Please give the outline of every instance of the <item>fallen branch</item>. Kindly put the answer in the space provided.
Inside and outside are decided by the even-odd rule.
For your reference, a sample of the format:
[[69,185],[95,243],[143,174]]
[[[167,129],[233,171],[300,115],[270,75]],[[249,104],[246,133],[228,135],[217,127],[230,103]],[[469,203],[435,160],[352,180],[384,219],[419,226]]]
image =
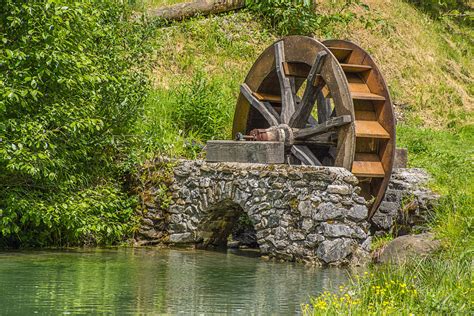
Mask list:
[[148,9],[147,12],[148,16],[170,20],[180,20],[197,15],[206,15],[230,11],[239,9],[245,7],[245,0],[198,0],[188,3],[181,3],[170,6],[153,9]]

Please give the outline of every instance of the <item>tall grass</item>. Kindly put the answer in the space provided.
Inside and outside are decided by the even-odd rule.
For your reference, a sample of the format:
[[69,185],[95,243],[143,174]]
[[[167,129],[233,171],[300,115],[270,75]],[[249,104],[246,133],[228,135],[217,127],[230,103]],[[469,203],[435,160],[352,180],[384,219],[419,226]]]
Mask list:
[[190,79],[168,89],[157,89],[149,96],[145,108],[145,121],[141,124],[139,133],[145,135],[146,151],[158,150],[163,153],[170,156],[181,156],[196,158],[207,140],[220,138],[225,139],[229,137],[231,125],[233,97],[227,93],[218,80],[211,79],[201,71],[197,71]]

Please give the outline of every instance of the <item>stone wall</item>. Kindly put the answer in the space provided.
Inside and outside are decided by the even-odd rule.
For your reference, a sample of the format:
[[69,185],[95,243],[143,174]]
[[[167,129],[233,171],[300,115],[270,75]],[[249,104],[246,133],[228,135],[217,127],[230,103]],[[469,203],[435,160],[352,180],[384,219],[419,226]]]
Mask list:
[[399,168],[393,170],[391,179],[383,201],[371,220],[372,225],[371,230],[373,234],[378,235],[391,234],[395,236],[413,233],[426,232],[428,229],[426,225],[433,216],[433,210],[439,198],[439,196],[426,187],[431,178],[425,170],[417,168]]
[[[140,194],[143,204],[143,225],[138,238],[142,244],[190,244],[202,247],[211,246],[224,246],[230,233],[238,218],[243,214],[247,215],[255,230],[258,244],[262,255],[278,259],[335,265],[353,263],[365,258],[370,247],[369,224],[366,219],[368,211],[364,199],[358,195],[357,179],[347,170],[340,168],[234,163],[208,163],[201,161],[181,161],[169,162],[158,160],[145,166],[138,178],[141,184]],[[161,183],[167,182],[168,191]]]

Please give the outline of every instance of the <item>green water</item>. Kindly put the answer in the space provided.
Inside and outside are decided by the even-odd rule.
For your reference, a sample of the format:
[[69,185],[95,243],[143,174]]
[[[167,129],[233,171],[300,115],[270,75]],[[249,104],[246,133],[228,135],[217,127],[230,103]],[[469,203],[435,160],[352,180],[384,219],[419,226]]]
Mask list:
[[0,252],[0,315],[63,314],[212,314],[294,314],[299,312],[301,303],[308,301],[308,295],[315,295],[324,290],[336,287],[347,280],[347,271],[337,269],[309,268],[299,264],[266,262],[254,256],[237,252],[214,252],[198,250],[168,250],[142,248],[138,249],[94,249],[67,251],[44,251]]

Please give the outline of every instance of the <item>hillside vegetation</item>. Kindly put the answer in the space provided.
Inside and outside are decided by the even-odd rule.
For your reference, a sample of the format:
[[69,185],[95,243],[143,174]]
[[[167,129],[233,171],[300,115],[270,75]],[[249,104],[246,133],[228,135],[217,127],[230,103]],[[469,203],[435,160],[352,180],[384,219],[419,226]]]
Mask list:
[[[426,168],[433,176],[432,188],[444,195],[431,226],[444,243],[444,251],[432,258],[398,267],[381,267],[358,279],[335,295],[326,293],[304,308],[307,314],[376,314],[443,313],[472,311],[472,278],[470,267],[473,251],[473,171],[472,164],[474,144],[473,111],[474,99],[473,68],[473,31],[468,22],[445,18],[423,10],[407,1],[396,0],[384,1],[363,1],[318,1],[317,14],[306,18],[306,23],[297,24],[295,33],[312,35],[321,40],[332,38],[347,39],[355,42],[370,52],[380,67],[390,88],[398,121],[397,132],[398,146],[409,148],[409,166]],[[285,27],[294,23],[284,9],[280,11],[273,9],[257,20],[255,11],[248,10],[205,18],[197,18],[171,24],[161,29],[156,38],[152,78],[154,87],[146,106],[146,115],[140,130],[147,138],[150,148],[160,148],[164,153],[192,157],[201,156],[200,145],[210,138],[229,138],[233,112],[240,85],[251,66],[262,50],[284,34],[291,33],[291,28]]]
[[[289,34],[305,34],[321,39],[338,38],[354,41],[371,53],[388,82],[398,119],[397,134],[398,146],[409,148],[409,166],[426,168],[433,176],[432,187],[444,195],[431,226],[444,243],[444,250],[432,258],[398,267],[376,267],[336,294],[323,294],[303,309],[309,314],[407,314],[451,313],[472,314],[473,196],[474,168],[472,168],[474,143],[473,112],[474,85],[472,9],[467,1],[339,0],[318,1],[315,9],[307,4],[312,1],[249,0],[247,10],[174,22],[137,18],[128,5],[114,1],[39,1],[20,4],[7,0],[0,17],[0,226],[0,247],[99,245],[116,244],[132,238],[139,219],[134,211],[139,206],[127,180],[135,167],[151,156],[159,154],[192,158],[203,156],[202,147],[207,139],[230,138],[234,108],[240,85],[253,62],[264,49],[280,37]],[[133,10],[181,2],[176,0],[152,0],[134,4]]]

